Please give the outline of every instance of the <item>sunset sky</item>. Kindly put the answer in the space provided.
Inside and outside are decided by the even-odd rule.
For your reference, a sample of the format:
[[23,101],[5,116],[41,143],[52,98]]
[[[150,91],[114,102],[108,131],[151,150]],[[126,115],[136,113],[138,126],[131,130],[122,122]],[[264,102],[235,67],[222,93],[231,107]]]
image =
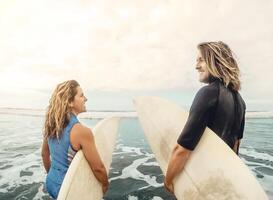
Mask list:
[[108,108],[132,109],[131,101],[134,96],[145,94],[159,95],[176,100],[182,104],[190,104],[195,93],[202,85],[198,81],[195,68],[196,46],[199,42],[208,41],[225,41],[235,53],[242,72],[242,95],[252,110],[258,110],[273,109],[273,57],[273,1],[269,0],[260,1],[232,0],[221,1],[215,0],[210,1],[186,0],[137,0],[133,1],[117,0],[78,1],[64,0],[57,1],[49,0],[28,0],[20,1],[12,0],[6,1],[0,0],[0,107],[27,107],[44,108],[56,84],[68,79],[77,79],[83,88],[89,96],[89,104],[93,110],[98,105],[98,109]]

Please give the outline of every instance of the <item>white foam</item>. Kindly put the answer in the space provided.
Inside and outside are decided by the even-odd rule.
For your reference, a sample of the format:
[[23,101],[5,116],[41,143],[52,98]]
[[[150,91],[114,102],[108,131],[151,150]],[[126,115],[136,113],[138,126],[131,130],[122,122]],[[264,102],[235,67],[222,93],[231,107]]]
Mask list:
[[138,200],[138,198],[134,196],[129,195],[128,198],[128,200]]
[[151,199],[154,200],[163,200],[161,197],[155,196]]
[[[3,177],[0,180],[0,185],[8,184],[8,187],[0,189],[0,192],[8,192],[8,190],[21,184],[24,185],[28,184],[44,182],[45,178],[46,175],[41,163],[40,154],[41,150],[39,149],[33,153],[26,155],[18,157],[15,159],[10,158],[3,161],[6,162],[12,165],[12,167],[0,171],[0,175]],[[20,177],[20,172],[23,171],[32,172],[33,174],[29,176],[24,176]],[[32,167],[33,165],[38,166],[36,167]]]
[[144,163],[141,165],[148,166],[159,166],[158,162],[146,162],[148,163]]
[[[257,174],[262,174],[263,176],[262,178],[258,178],[258,180],[261,184],[265,191],[267,191],[269,194],[272,190],[273,186],[273,177],[271,174],[271,176],[258,171],[256,168],[259,167],[265,167],[270,169],[273,170],[272,164],[271,166],[269,162],[262,162],[264,163],[259,162],[259,163],[254,161],[250,161],[242,157],[241,158],[244,162],[249,168],[252,172],[254,176],[259,175]],[[269,155],[269,154],[257,152],[254,148],[250,147],[246,147],[248,148],[241,148],[240,150],[240,154],[252,157],[254,159],[261,159],[267,161],[273,161],[273,156]]]
[[45,192],[44,194],[43,189],[44,188],[43,183],[38,189],[38,191],[34,197],[33,200],[38,200],[42,199],[42,196],[45,196]]
[[123,179],[132,178],[137,180],[141,180],[147,183],[149,185],[139,189],[141,189],[146,188],[151,186],[155,187],[159,187],[163,186],[163,183],[158,183],[155,176],[145,175],[138,171],[137,168],[145,163],[146,165],[147,163],[147,161],[154,157],[154,155],[149,153],[142,153],[140,148],[124,146],[120,145],[121,150],[125,153],[132,153],[132,152],[137,154],[137,156],[141,155],[145,155],[145,157],[143,158],[135,159],[132,164],[128,166],[123,169],[121,175],[109,179],[109,181],[111,181],[119,179]]
[[136,153],[138,157],[138,155],[143,155],[143,153],[142,153],[140,148],[131,147],[127,146],[121,146],[122,152],[127,153]]
[[[240,154],[253,157],[254,159],[257,158],[255,159],[260,159],[268,161],[272,161],[273,163],[273,156],[266,153],[257,152],[254,148],[250,147],[246,147],[248,148],[240,148]],[[248,162],[247,160],[246,162]],[[264,165],[266,165],[265,163]]]

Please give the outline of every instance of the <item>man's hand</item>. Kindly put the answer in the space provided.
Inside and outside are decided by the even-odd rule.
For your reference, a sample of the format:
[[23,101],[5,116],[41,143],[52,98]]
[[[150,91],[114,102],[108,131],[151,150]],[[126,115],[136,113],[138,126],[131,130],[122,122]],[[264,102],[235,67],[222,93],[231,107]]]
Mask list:
[[166,178],[164,181],[164,185],[167,191],[173,194],[174,194],[174,187],[172,182],[170,183],[166,182]]

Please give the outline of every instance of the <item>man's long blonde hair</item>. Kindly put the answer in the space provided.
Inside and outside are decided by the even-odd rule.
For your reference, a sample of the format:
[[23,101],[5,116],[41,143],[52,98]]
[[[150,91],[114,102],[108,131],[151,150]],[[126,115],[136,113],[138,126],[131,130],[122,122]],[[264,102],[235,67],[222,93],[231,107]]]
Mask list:
[[236,91],[240,90],[241,86],[240,79],[239,81],[240,71],[238,65],[236,61],[230,48],[224,43],[220,41],[218,42],[207,42],[201,43],[197,46],[200,51],[201,55],[204,59],[207,65],[208,69],[209,72],[213,79],[214,78],[219,79],[223,82],[225,86],[230,88]]
[[74,99],[74,98],[77,93],[77,88],[79,85],[77,81],[73,80],[69,80],[58,84],[51,97],[48,108],[46,114],[45,122],[44,127],[44,137],[47,138],[51,137],[54,138],[59,138],[62,132],[65,127],[69,122],[71,115],[71,108],[69,107],[69,103],[71,103]]

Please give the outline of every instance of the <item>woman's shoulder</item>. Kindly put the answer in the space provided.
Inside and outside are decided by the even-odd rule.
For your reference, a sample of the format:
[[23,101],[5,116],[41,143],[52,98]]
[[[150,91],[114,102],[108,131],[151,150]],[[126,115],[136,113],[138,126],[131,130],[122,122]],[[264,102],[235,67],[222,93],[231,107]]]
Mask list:
[[70,141],[72,145],[75,150],[79,150],[84,143],[89,142],[93,140],[93,135],[91,129],[79,123],[78,123],[74,125],[71,131],[70,140]]
[[71,131],[72,135],[74,132],[77,136],[81,137],[84,136],[88,134],[92,134],[92,133],[91,129],[85,126],[80,123],[78,123],[74,125]]

